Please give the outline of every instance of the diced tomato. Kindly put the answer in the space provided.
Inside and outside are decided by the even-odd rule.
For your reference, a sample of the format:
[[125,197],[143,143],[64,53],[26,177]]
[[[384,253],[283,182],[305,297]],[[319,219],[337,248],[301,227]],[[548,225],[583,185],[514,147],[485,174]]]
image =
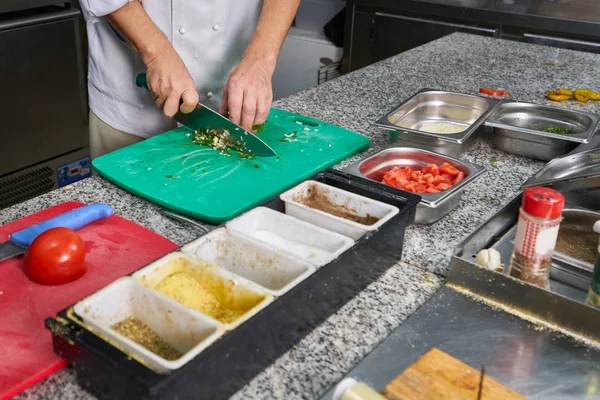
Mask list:
[[410,176],[412,180],[419,181],[423,175],[423,172],[421,171],[413,171]]
[[437,176],[439,173],[439,169],[437,165],[433,164],[428,164],[427,166],[422,169],[424,170],[422,170],[424,174],[430,174],[434,176]]
[[435,181],[435,177],[431,174],[430,173],[423,175],[423,180],[429,185],[430,185]]
[[509,96],[512,94],[508,91],[491,89],[483,87],[479,89],[480,94],[481,93],[489,96],[500,97]]
[[445,162],[439,167],[440,173],[445,174],[447,174],[453,176],[453,177],[458,175],[459,174],[459,170],[453,166],[446,162]]
[[438,193],[448,189],[465,178],[463,173],[448,163],[444,163],[440,166],[431,163],[420,169],[413,169],[409,167],[395,167],[388,171],[383,175],[382,182],[383,183],[401,190],[417,193]]
[[404,190],[411,192],[416,192],[416,190],[417,182],[410,182],[405,185],[404,186]]
[[387,172],[386,171],[385,177],[389,180],[393,180],[408,179],[408,177],[400,168],[396,167],[393,168],[393,169]]
[[465,178],[464,172],[460,171],[458,175],[454,178],[453,183],[455,185],[461,181]]
[[420,183],[422,184],[417,184],[415,188],[415,192],[418,193],[422,193],[426,191],[428,185]]
[[447,174],[440,174],[439,177],[441,182],[452,183],[453,179],[453,177],[451,175]]

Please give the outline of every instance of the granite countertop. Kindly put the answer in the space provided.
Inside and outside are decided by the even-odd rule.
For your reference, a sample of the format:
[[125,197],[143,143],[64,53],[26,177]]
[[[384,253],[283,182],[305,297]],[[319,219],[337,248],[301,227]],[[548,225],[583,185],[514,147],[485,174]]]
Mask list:
[[[492,147],[488,137],[480,137],[461,158],[486,167],[488,171],[466,190],[458,207],[447,217],[430,226],[410,226],[406,232],[403,260],[346,305],[233,397],[237,399],[261,398],[311,399],[323,394],[440,288],[443,282],[453,248],[477,227],[518,194],[520,184],[545,164],[503,153]],[[545,91],[559,87],[595,87],[600,69],[600,55],[595,55],[457,33],[277,102],[273,106],[323,120],[369,136],[372,140],[371,148],[335,166],[342,168],[388,145],[388,135],[373,126],[375,120],[422,88],[433,88],[475,94],[481,86],[509,89],[517,100],[550,105],[543,95]],[[157,207],[118,188],[98,176],[58,190],[0,212],[0,225],[64,201],[107,202],[113,206],[116,213],[181,244],[198,237],[202,233],[189,225],[175,222],[160,215]],[[22,394],[19,399],[87,399],[92,397],[77,386],[71,369],[65,369]],[[598,112],[596,103],[579,104],[571,101],[554,105]]]

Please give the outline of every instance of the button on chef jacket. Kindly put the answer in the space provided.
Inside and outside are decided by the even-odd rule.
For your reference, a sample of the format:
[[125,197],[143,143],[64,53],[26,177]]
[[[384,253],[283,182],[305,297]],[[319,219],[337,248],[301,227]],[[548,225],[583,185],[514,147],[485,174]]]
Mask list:
[[[262,0],[143,0],[142,4],[146,12],[171,43],[186,65],[194,81],[200,97],[200,102],[216,110],[220,107],[223,89],[230,71],[240,60],[248,44],[256,26],[262,5]],[[89,52],[88,87],[90,109],[102,120],[116,129],[145,138],[170,130],[174,122],[157,109],[148,91],[135,85],[135,77],[146,70],[138,54],[133,51],[103,17],[122,7],[132,0],[80,0],[88,32]]]

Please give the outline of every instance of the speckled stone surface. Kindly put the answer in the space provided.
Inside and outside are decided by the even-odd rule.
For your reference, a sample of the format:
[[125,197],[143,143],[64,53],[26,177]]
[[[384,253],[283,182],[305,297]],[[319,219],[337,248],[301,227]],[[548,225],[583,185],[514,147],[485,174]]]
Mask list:
[[[269,399],[273,398],[300,399],[318,398],[432,295],[441,284],[447,271],[449,258],[455,245],[517,194],[520,184],[545,164],[494,150],[488,138],[481,137],[460,157],[488,168],[488,172],[467,188],[458,207],[444,219],[430,226],[411,226],[407,231],[402,262],[391,269],[240,391],[234,398]],[[372,141],[370,149],[339,164],[335,168],[342,168],[388,145],[387,134],[371,125],[381,116],[422,88],[432,88],[475,94],[480,86],[509,89],[518,100],[545,104],[544,91],[558,87],[595,87],[600,71],[600,56],[461,34],[455,34],[278,102],[274,106],[327,121],[369,136]],[[101,178],[95,177],[74,185],[69,190],[61,189],[0,212],[0,223],[5,223],[69,199],[87,202],[105,201],[113,205],[117,214],[145,226],[177,243],[182,244],[200,235],[201,231],[188,225],[172,221],[160,215],[157,207],[119,189]],[[19,399],[91,399],[89,395],[76,385],[72,371],[67,369],[56,374],[22,394]],[[581,104],[568,102],[552,105],[598,112],[596,103]]]

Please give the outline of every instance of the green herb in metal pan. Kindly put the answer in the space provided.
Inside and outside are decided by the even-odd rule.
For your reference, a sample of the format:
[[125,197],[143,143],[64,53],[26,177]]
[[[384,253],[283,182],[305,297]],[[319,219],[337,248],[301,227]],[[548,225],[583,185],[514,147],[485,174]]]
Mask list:
[[571,128],[565,128],[558,126],[551,126],[543,129],[543,131],[548,133],[567,134],[571,134],[573,133],[573,129]]

